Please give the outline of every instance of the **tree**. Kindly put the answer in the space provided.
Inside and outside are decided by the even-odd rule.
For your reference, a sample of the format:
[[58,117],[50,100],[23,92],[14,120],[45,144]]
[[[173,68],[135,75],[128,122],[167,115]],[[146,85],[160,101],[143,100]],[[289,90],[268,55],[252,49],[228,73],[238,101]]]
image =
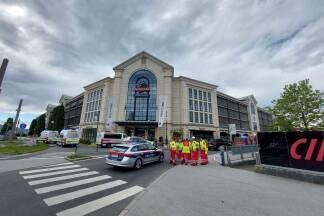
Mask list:
[[28,136],[29,135],[31,136],[35,134],[35,128],[37,123],[37,119],[33,119],[29,128]]
[[1,129],[1,132],[6,132],[11,130],[13,125],[13,118],[8,118]]
[[61,131],[64,127],[64,107],[65,106],[61,105],[56,107],[51,111],[51,114],[49,120],[48,129],[50,130]]
[[40,134],[45,128],[45,117],[46,117],[45,113],[36,118],[36,125],[34,130],[34,134],[39,135],[40,135]]
[[289,84],[285,86],[281,94],[279,99],[273,101],[274,106],[270,110],[273,115],[273,129],[276,129],[288,131],[292,130],[295,128],[299,128],[303,130],[309,130],[318,126],[322,123],[324,116],[324,94],[318,90],[313,90],[312,86],[309,83],[309,79],[307,79],[298,82],[298,83]]

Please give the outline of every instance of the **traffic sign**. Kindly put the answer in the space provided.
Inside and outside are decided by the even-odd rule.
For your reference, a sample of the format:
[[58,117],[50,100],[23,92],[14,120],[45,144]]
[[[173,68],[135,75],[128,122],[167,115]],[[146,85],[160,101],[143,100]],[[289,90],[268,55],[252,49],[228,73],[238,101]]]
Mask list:
[[21,123],[20,125],[20,129],[24,129],[28,126],[24,123]]
[[236,125],[234,124],[230,124],[228,125],[229,129],[229,133],[230,135],[235,134],[236,134]]

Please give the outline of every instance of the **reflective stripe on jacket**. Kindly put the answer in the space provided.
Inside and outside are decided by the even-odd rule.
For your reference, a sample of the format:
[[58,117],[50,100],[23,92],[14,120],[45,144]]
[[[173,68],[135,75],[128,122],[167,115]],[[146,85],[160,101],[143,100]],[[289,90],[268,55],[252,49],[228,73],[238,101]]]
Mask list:
[[189,141],[183,141],[183,147],[182,152],[185,154],[189,154],[190,152],[190,145]]
[[208,152],[208,145],[206,141],[204,140],[203,139],[200,143],[200,147],[203,152],[204,150],[207,155]]
[[197,151],[199,147],[199,142],[197,141],[193,141],[191,145],[192,147],[192,151]]
[[178,146],[177,150],[179,151],[183,151],[183,143],[181,142],[177,142],[177,148]]
[[175,141],[171,141],[169,147],[170,145],[170,150],[177,150],[177,145]]

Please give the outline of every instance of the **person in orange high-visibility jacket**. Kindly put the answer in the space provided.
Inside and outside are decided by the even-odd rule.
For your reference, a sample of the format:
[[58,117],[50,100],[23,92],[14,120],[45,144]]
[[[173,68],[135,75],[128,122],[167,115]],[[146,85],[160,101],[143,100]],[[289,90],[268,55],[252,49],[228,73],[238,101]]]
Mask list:
[[169,146],[170,154],[170,163],[174,165],[176,165],[176,159],[177,145],[174,139],[170,142]]
[[192,161],[191,165],[195,166],[198,165],[199,151],[199,144],[198,139],[193,137],[194,139],[191,144],[191,157]]
[[181,164],[185,163],[184,162],[183,159],[183,151],[182,153],[183,149],[183,144],[181,140],[179,139],[177,139],[177,157],[180,162],[181,160]]
[[191,157],[191,153],[190,151],[191,145],[188,139],[185,139],[183,142],[183,147],[182,151],[183,155],[183,163],[184,161],[185,165],[188,165],[189,161],[190,163]]
[[201,165],[205,165],[208,164],[208,144],[206,140],[204,139],[203,138],[200,142],[200,153],[201,161]]

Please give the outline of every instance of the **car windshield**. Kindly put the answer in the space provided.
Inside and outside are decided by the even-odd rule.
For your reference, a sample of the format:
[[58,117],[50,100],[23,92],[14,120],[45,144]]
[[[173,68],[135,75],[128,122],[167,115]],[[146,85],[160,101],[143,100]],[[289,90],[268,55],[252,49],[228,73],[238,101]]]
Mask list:
[[127,146],[116,146],[112,148],[112,151],[119,152],[125,152],[130,148]]
[[117,139],[121,139],[122,135],[120,134],[104,134],[104,138]]
[[78,138],[78,133],[76,132],[68,132],[66,135],[67,138]]

